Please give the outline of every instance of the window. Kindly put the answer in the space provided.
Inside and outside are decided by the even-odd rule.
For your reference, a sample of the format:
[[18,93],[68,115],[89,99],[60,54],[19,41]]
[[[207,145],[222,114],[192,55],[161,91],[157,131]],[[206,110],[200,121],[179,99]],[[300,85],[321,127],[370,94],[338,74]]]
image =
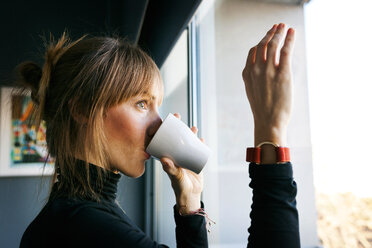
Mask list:
[[[164,97],[162,107],[159,109],[162,120],[170,113],[180,113],[182,121],[189,124],[189,117],[188,72],[188,32],[186,29],[177,42],[161,69],[164,86]],[[153,195],[153,202],[147,203],[153,207],[152,218],[152,226],[148,228],[148,232],[152,233],[153,238],[159,243],[166,244],[170,247],[176,247],[175,232],[175,224],[173,214],[173,207],[175,203],[175,198],[168,175],[163,171],[160,161],[156,160],[153,165],[147,165],[152,167],[147,176],[147,182],[153,183],[152,187],[147,187],[148,190],[147,195],[149,196]],[[152,189],[155,194],[150,194]]]
[[297,29],[297,40],[294,53],[293,64],[295,99],[293,113],[288,132],[288,144],[291,148],[292,159],[294,166],[294,176],[299,186],[297,198],[300,217],[300,228],[302,247],[315,247],[318,243],[316,228],[316,216],[312,169],[312,165],[307,88],[305,47],[304,34],[304,15],[303,6],[232,0],[222,0],[215,3],[210,1],[201,6],[196,20],[196,24],[199,30],[200,54],[200,87],[201,129],[206,142],[212,149],[213,153],[204,170],[205,182],[203,199],[209,216],[218,223],[211,228],[209,239],[211,247],[246,247],[248,234],[247,229],[250,224],[249,216],[251,201],[251,190],[248,186],[250,181],[247,164],[245,160],[245,147],[253,145],[253,119],[245,92],[245,89],[241,74],[250,47],[256,45],[266,32],[275,23],[283,22]]
[[[251,190],[248,186],[250,181],[245,156],[245,147],[253,145],[253,121],[241,75],[249,48],[256,45],[273,23],[284,22],[297,29],[297,40],[293,59],[295,100],[293,113],[288,134],[288,143],[291,148],[294,165],[295,179],[299,185],[297,198],[300,217],[300,228],[302,247],[314,247],[318,244],[315,201],[312,172],[312,151],[310,135],[304,31],[304,13],[303,6],[297,5],[275,4],[233,0],[222,0],[220,1],[204,1],[189,27],[188,31],[184,32],[161,70],[165,88],[165,96],[161,112],[163,119],[169,113],[179,112],[186,124],[199,126],[199,135],[206,140],[206,144],[212,149],[212,154],[204,170],[204,189],[202,198],[209,216],[218,223],[212,226],[209,237],[210,247],[223,248],[245,247],[247,243],[251,200]],[[160,162],[155,161],[153,177],[154,194],[148,193],[154,197],[154,205],[152,230],[154,239],[175,248],[173,209],[175,199],[168,177],[162,170]]]

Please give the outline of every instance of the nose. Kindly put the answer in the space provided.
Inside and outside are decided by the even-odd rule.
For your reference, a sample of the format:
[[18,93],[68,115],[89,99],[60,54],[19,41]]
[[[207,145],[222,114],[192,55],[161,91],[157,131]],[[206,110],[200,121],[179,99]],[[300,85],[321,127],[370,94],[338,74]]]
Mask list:
[[149,136],[151,140],[152,138],[155,134],[156,132],[159,128],[162,123],[162,119],[160,118],[159,114],[156,114],[154,117],[154,118],[151,123],[148,129],[148,136]]

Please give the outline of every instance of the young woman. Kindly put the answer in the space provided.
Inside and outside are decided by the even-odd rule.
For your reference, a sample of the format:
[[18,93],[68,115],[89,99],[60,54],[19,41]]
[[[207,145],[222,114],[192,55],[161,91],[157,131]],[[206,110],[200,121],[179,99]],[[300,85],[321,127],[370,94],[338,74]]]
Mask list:
[[[35,121],[38,125],[42,119],[46,122],[48,151],[55,160],[55,181],[47,204],[27,229],[22,238],[21,247],[155,247],[159,246],[135,226],[115,201],[117,186],[120,176],[119,172],[131,177],[140,177],[144,172],[145,162],[150,156],[144,150],[162,122],[157,110],[162,101],[163,87],[158,68],[149,56],[140,49],[120,39],[101,37],[83,39],[70,43],[65,35],[56,43],[47,48],[43,70],[31,62],[22,63],[19,68],[23,83],[31,89],[35,108]],[[164,169],[170,177],[176,197],[177,206],[175,212],[177,242],[180,246],[206,247],[207,239],[204,217],[189,214],[201,208],[200,196],[202,189],[202,176],[176,167],[165,158],[162,160]]]
[[[23,85],[32,91],[32,99],[34,103],[34,120],[38,125],[43,119],[47,127],[47,144],[49,153],[55,160],[55,171],[52,189],[47,203],[33,222],[29,225],[22,238],[20,247],[166,247],[153,241],[136,226],[115,202],[117,186],[121,173],[131,177],[141,177],[145,168],[144,163],[150,156],[144,150],[162,122],[157,111],[163,96],[163,87],[159,71],[152,59],[140,49],[120,39],[104,37],[83,38],[71,43],[64,34],[57,42],[49,45],[46,52],[44,65],[42,69],[33,62],[26,62],[18,66]],[[283,35],[284,25],[275,25],[257,48],[251,49],[243,75],[255,120],[255,135],[256,143],[266,139],[283,145],[290,109],[290,76],[289,59],[294,35],[293,30],[288,32],[279,65],[275,65],[275,53],[278,48],[276,43]],[[277,182],[274,174],[267,173],[272,180],[280,199],[275,202],[279,210],[272,209],[273,199],[259,197],[266,192],[257,189],[264,185],[259,181],[268,182],[262,175],[256,177],[251,174],[254,193],[249,243],[253,247],[271,247],[262,245],[266,234],[277,242],[297,242],[298,222],[294,199],[296,195],[292,177],[285,181]],[[172,160],[164,157],[161,161],[164,170],[169,176],[176,197],[175,212],[177,247],[208,247],[205,217],[196,214],[202,212],[203,204],[200,199],[203,186],[203,173],[198,175],[175,165]],[[272,148],[263,146],[262,163],[275,163]],[[258,168],[258,164],[251,164],[251,170],[271,170],[270,165]],[[291,164],[281,164],[279,170],[291,173]],[[279,223],[261,228],[265,223],[272,224],[271,216],[276,216]],[[257,209],[256,204],[266,204],[268,208]],[[291,232],[283,228],[284,224],[289,224]],[[272,71],[266,69],[269,61]],[[192,131],[197,134],[197,128],[193,126]],[[280,247],[297,247],[293,246],[275,246]],[[268,187],[267,192],[274,190]]]

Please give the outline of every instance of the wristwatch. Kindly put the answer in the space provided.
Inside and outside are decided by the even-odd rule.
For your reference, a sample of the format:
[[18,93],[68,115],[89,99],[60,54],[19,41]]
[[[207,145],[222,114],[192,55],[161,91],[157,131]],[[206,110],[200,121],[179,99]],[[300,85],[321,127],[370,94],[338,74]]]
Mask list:
[[246,151],[246,161],[248,162],[261,163],[261,146],[267,144],[273,145],[275,147],[276,155],[276,162],[278,163],[285,162],[289,162],[290,160],[290,151],[288,147],[280,147],[279,145],[272,142],[271,142],[266,141],[261,143],[256,147],[248,147]]

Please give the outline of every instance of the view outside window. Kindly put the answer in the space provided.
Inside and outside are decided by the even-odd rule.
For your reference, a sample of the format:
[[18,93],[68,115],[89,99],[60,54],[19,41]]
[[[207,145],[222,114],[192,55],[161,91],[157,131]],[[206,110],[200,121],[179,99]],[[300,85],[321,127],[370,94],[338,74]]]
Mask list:
[[294,51],[293,64],[294,92],[295,96],[293,113],[288,130],[288,145],[291,149],[292,160],[294,167],[294,176],[298,186],[297,204],[300,217],[300,223],[301,243],[302,247],[316,247],[319,243],[317,231],[314,185],[313,181],[312,154],[310,135],[310,130],[305,38],[304,11],[303,5],[270,3],[259,1],[222,0],[218,1],[206,1],[199,11],[197,18],[197,22],[199,29],[200,53],[200,70],[202,135],[213,152],[204,170],[205,186],[203,198],[209,217],[218,224],[211,226],[211,234],[209,235],[210,247],[215,248],[229,248],[246,247],[250,222],[249,216],[252,196],[249,186],[248,164],[245,160],[246,147],[253,146],[253,118],[246,95],[243,81],[241,76],[249,49],[257,44],[274,23],[283,22],[296,29],[297,39]]
[[[370,29],[372,4],[369,0],[313,0],[304,5],[283,4],[251,1],[229,0],[207,1],[202,2],[195,20],[198,46],[200,95],[200,135],[212,150],[212,154],[204,170],[205,187],[203,193],[203,199],[209,217],[217,223],[210,228],[209,241],[212,248],[243,247],[247,244],[251,198],[250,181],[245,160],[245,148],[253,145],[253,120],[246,96],[241,74],[249,48],[257,44],[261,38],[274,23],[283,22],[296,29],[296,43],[293,55],[294,106],[288,132],[288,141],[294,166],[294,176],[298,186],[297,204],[300,218],[301,247],[347,248],[372,247],[372,182],[369,178],[372,166],[367,158],[370,149],[372,118],[370,108],[372,104],[372,77],[370,73],[372,47],[368,44],[371,39]],[[160,111],[163,118],[170,112],[180,112],[184,122],[189,123],[188,117],[190,113],[187,77],[188,77],[187,32],[184,32],[162,69],[165,88],[164,104]],[[174,232],[172,209],[174,198],[169,182],[158,161],[154,168],[156,194],[155,205],[154,236],[160,243],[175,244],[175,240],[168,234]]]
[[318,232],[322,245],[326,248],[372,247],[372,164],[369,158],[371,152],[372,128],[372,117],[371,113],[372,101],[371,95],[372,89],[371,61],[372,53],[371,39],[372,7],[372,2],[368,0],[313,0],[305,6],[306,22],[306,37],[308,60],[308,70],[310,101],[310,111],[314,172],[318,218]]

